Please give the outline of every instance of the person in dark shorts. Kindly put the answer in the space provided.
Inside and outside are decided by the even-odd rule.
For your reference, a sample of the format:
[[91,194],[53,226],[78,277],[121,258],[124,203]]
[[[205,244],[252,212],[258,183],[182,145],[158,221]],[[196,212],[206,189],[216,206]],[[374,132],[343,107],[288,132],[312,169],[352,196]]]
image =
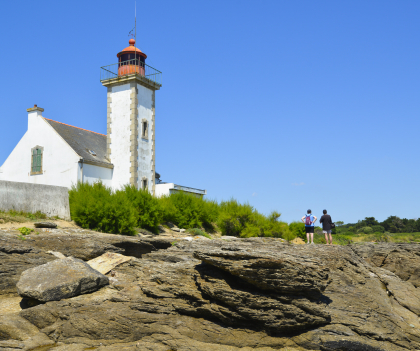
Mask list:
[[332,245],[332,236],[331,231],[332,233],[332,229],[331,224],[332,226],[332,221],[331,216],[327,214],[327,210],[323,210],[323,215],[320,219],[320,223],[322,223],[323,231],[327,245]]
[[305,224],[305,228],[307,236],[307,244],[314,244],[313,240],[314,234],[314,223],[316,222],[317,218],[317,217],[311,214],[311,209],[307,210],[307,214],[301,218],[302,222]]

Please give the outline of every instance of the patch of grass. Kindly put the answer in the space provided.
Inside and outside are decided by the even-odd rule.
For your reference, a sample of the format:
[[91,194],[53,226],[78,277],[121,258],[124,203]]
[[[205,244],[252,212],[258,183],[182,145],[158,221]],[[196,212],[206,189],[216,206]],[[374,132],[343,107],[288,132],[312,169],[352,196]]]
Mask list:
[[205,237],[209,239],[212,239],[212,237],[204,231],[198,228],[191,228],[193,229],[188,229],[190,230],[186,231],[194,236],[198,236],[197,235]]
[[[334,244],[343,245],[347,245],[361,243],[381,243],[385,242],[398,243],[407,243],[420,242],[420,232],[412,233],[388,233],[390,232],[381,233],[379,232],[370,234],[358,233],[357,234],[348,232],[344,234],[332,234]],[[318,244],[325,244],[324,235],[314,235],[314,242]]]
[[18,211],[14,210],[4,211],[0,210],[0,219],[2,219],[4,223],[13,222],[18,223],[22,223],[30,221],[35,221],[41,219],[47,219],[48,217],[43,213],[39,211],[38,211],[34,213],[30,213],[22,211]]

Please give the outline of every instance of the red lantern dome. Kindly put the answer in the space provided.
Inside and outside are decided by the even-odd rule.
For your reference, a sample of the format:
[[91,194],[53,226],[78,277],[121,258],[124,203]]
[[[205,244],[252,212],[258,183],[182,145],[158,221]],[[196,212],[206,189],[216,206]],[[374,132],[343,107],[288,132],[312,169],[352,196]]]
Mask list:
[[138,74],[145,75],[145,60],[148,56],[141,51],[141,50],[135,47],[135,40],[130,38],[129,43],[131,45],[127,47],[117,54],[119,60],[119,64],[118,73],[119,76],[124,75],[137,73]]

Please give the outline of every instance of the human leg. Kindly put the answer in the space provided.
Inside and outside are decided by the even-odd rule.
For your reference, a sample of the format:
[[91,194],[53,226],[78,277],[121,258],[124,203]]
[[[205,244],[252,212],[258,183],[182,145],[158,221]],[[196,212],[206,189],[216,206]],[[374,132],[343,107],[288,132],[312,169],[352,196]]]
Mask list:
[[304,227],[306,228],[307,238],[307,243],[310,244],[308,243],[313,243],[314,227],[312,226],[308,226],[310,227]]
[[332,239],[332,235],[330,231],[329,235],[330,241],[331,246],[333,244]]
[[326,244],[328,245],[329,244],[328,240],[328,236],[327,231],[323,231],[325,238]]
[[305,229],[307,238],[307,242],[308,244],[310,243],[310,239],[311,227],[309,226],[305,226]]

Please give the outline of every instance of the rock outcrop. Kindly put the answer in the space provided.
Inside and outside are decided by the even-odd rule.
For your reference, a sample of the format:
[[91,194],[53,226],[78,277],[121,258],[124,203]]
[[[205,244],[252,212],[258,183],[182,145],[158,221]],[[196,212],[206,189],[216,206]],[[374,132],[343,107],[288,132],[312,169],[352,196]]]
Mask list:
[[20,296],[43,302],[54,301],[58,301],[80,295],[94,292],[104,286],[109,284],[109,278],[91,267],[90,265],[79,259],[68,257],[69,258],[58,259],[36,267],[31,268],[23,272],[17,284],[17,291]]
[[[131,257],[127,262],[107,260],[105,256],[96,262],[112,263],[112,270],[107,274],[110,284],[93,293],[45,303],[8,314],[5,322],[0,322],[0,348],[25,349],[30,345],[49,347],[51,351],[84,350],[133,350],[180,351],[193,350],[226,351],[313,350],[396,351],[420,349],[420,297],[418,290],[420,244],[391,244],[339,246],[305,245],[290,245],[275,239],[182,240],[178,238],[162,239],[157,236],[148,239],[116,237],[111,240],[133,243],[133,247],[117,253]],[[1,260],[19,256],[21,266],[34,266],[33,258],[38,257],[38,262],[60,260],[46,251],[62,252],[67,256],[77,253],[86,261],[102,255],[106,249],[98,249],[94,255],[91,247],[110,247],[109,252],[117,252],[120,247],[111,244],[107,235],[82,234],[82,245],[86,245],[86,252],[75,244],[70,248],[66,248],[68,234],[39,234],[33,241],[1,241],[7,234],[0,234],[0,275],[11,283],[16,272],[5,270]],[[48,244],[44,249],[40,243],[45,240]],[[146,247],[153,247],[148,253],[144,252]]]

